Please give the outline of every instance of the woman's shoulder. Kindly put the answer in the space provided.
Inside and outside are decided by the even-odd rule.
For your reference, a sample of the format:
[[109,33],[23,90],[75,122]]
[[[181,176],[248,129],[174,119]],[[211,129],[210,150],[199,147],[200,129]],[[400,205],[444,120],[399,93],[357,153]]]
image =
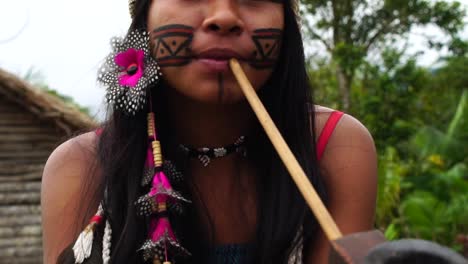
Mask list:
[[97,154],[97,136],[95,132],[89,132],[70,139],[58,146],[52,153],[46,163],[43,173],[41,189],[41,201],[43,234],[44,254],[44,262],[49,263],[53,262],[61,251],[72,242],[84,223],[80,223],[90,217],[94,209],[86,208],[88,206],[97,208],[97,203],[93,199],[94,195],[97,191],[100,173],[98,169]]
[[97,136],[96,132],[88,132],[69,139],[61,144],[52,152],[47,161],[44,170],[44,176],[56,177],[54,173],[49,175],[49,172],[59,172],[62,170],[66,170],[68,175],[72,174],[76,170],[81,170],[85,168],[89,168],[96,161],[97,147]]
[[[334,141],[347,140],[351,138],[358,139],[355,137],[359,137],[362,144],[369,144],[374,145],[372,137],[368,130],[358,119],[347,113],[343,113],[340,117],[336,119],[333,129],[333,133],[331,137],[330,136],[330,141]],[[316,136],[318,137],[322,132],[325,126],[331,121],[332,121],[330,117],[335,113],[341,113],[340,111],[325,106],[315,105],[314,107]]]
[[69,139],[58,146],[50,155],[45,165],[42,178],[42,198],[45,200],[50,193],[54,196],[61,195],[71,195],[69,191],[82,187],[84,183],[88,184],[98,180],[99,175],[97,153],[97,141],[98,137],[95,132],[88,132]]

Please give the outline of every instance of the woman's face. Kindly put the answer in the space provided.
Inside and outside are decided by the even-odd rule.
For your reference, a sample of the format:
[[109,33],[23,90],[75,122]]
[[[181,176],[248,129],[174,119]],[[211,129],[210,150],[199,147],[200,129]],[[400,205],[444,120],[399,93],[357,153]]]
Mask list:
[[255,89],[261,87],[271,75],[280,51],[282,31],[284,27],[283,6],[279,0],[153,0],[150,7],[147,24],[151,35],[151,46],[152,54],[158,61],[163,73],[165,81],[180,93],[195,100],[210,103],[231,103],[239,101],[243,95],[227,63],[230,58],[237,58]]

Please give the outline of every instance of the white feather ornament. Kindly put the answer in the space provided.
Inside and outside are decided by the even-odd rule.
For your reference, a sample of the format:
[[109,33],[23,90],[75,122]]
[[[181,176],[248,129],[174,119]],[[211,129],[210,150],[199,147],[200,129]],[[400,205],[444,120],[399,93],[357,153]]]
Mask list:
[[75,258],[75,263],[78,264],[83,263],[85,259],[89,258],[91,254],[92,247],[94,234],[93,235],[93,230],[94,228],[90,224],[79,236],[73,247],[73,250]]
[[86,259],[90,257],[92,249],[93,242],[94,236],[94,230],[99,223],[101,222],[103,213],[102,205],[100,204],[97,212],[88,225],[80,234],[73,247],[73,249],[75,260],[75,264],[79,264],[83,263]]

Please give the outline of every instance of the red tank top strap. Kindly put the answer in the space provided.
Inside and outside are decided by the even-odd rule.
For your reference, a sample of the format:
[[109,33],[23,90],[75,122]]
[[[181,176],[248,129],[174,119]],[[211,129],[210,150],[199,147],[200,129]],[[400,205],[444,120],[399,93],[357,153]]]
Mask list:
[[102,136],[101,135],[103,132],[103,128],[98,128],[95,130],[95,134],[98,136]]
[[343,112],[337,111],[333,111],[329,117],[319,137],[317,143],[316,148],[317,159],[320,161],[325,150],[328,142],[337,124],[341,118],[344,114]]

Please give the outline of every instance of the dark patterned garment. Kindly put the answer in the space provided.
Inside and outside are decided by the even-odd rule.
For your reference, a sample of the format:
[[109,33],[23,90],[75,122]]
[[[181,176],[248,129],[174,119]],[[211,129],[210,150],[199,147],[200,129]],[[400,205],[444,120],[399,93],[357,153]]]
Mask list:
[[[210,264],[246,264],[253,263],[253,247],[248,244],[229,244],[225,245],[220,245],[215,247],[212,251],[207,263]],[[295,248],[289,257],[288,264],[302,264],[302,241],[299,246],[300,247]],[[297,235],[302,236],[299,231]]]
[[221,245],[217,246],[212,250],[212,254],[209,257],[208,264],[245,264],[252,263],[252,247],[247,244],[228,244],[226,245]]

